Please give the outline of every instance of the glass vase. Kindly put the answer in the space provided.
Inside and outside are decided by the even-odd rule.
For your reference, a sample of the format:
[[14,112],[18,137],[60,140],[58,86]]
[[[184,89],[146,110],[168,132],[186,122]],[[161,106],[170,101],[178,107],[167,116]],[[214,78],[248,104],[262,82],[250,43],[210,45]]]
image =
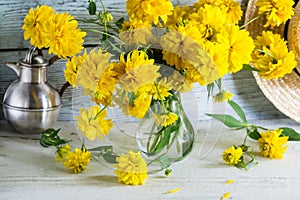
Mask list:
[[[139,126],[136,133],[136,141],[140,151],[145,155],[149,167],[153,163],[155,163],[156,167],[160,167],[156,170],[160,170],[166,168],[173,162],[181,160],[191,152],[194,142],[194,135],[195,135],[193,127],[185,112],[181,102],[181,98],[179,93],[174,93],[172,96],[162,101],[157,100],[152,102],[150,107],[147,113],[144,117],[140,122]],[[178,116],[177,120],[173,123],[168,125],[163,125],[163,123],[159,123],[156,116],[166,115],[168,113],[172,113]]]

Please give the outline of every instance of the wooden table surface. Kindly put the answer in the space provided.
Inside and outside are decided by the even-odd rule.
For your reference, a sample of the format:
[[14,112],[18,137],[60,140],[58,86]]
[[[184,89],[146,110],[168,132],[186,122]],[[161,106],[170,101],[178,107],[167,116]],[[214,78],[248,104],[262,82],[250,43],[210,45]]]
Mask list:
[[[118,183],[112,169],[94,160],[90,164],[85,172],[81,174],[73,174],[66,170],[61,164],[54,161],[55,155],[55,148],[44,148],[39,145],[39,135],[27,136],[18,134],[9,127],[5,121],[0,121],[0,199],[220,199],[224,193],[231,192],[231,199],[300,199],[300,142],[289,142],[289,147],[282,160],[271,160],[257,156],[258,165],[247,171],[241,170],[224,164],[221,155],[224,150],[233,144],[238,144],[242,142],[245,132],[230,130],[213,121],[201,122],[196,135],[196,142],[192,153],[181,161],[172,165],[173,172],[170,177],[165,177],[162,172],[150,175],[143,186],[128,186]],[[76,134],[69,134],[75,131],[74,122],[57,122],[54,127],[61,128],[62,137],[72,140],[72,145],[80,145],[80,140]],[[256,122],[269,127],[288,126],[300,131],[299,124],[288,119],[282,120],[268,120]],[[257,142],[249,141],[249,145],[253,146],[255,152],[259,152]],[[165,192],[179,187],[181,191],[171,194]],[[231,184],[224,184],[229,179],[236,180]]]

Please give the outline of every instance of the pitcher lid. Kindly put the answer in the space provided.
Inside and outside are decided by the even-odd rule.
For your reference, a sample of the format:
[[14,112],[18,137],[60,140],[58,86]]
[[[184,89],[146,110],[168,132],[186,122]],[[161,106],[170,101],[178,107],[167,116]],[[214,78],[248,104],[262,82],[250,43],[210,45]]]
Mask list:
[[[19,61],[20,64],[25,66],[34,68],[39,67],[44,67],[49,65],[49,61],[45,58],[44,58],[41,50],[39,48],[37,51],[36,47],[31,46],[26,53],[25,57]],[[36,52],[38,53],[35,53]]]

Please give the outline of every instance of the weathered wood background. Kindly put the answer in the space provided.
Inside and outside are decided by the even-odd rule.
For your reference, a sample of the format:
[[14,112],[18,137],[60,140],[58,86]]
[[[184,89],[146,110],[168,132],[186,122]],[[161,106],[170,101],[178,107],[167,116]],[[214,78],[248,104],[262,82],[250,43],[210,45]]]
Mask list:
[[[25,16],[30,8],[42,4],[46,4],[51,6],[59,12],[66,11],[79,18],[84,18],[87,14],[88,0],[55,0],[51,1],[41,0],[0,0],[0,96],[1,100],[6,88],[11,82],[17,78],[16,74],[10,69],[3,64],[8,61],[16,61],[25,55],[26,50],[29,46],[28,41],[23,41],[23,32],[21,28]],[[224,79],[224,86],[235,94],[234,99],[237,102],[243,107],[249,120],[280,118],[285,118],[287,117],[277,110],[265,97],[258,87],[255,80],[250,72],[241,72],[233,75],[227,75]],[[197,86],[192,93],[187,95],[187,103],[192,113],[197,106],[198,112],[195,120],[207,120],[208,118],[203,114],[215,111],[217,106],[207,103],[207,97],[206,88]],[[72,109],[72,89],[68,88],[63,97],[63,106],[58,120],[73,120]],[[59,61],[49,68],[49,79],[60,88],[64,82],[63,70],[65,62]],[[125,0],[104,0],[107,9],[112,12],[116,19],[125,14]],[[90,34],[85,38],[86,44],[94,43],[98,39],[93,35]],[[196,0],[176,0],[173,4],[191,4]],[[247,6],[247,0],[241,0],[242,9]],[[4,119],[1,107],[0,109],[0,120]],[[85,27],[85,24],[80,24],[80,27]],[[75,104],[78,101],[74,100]]]

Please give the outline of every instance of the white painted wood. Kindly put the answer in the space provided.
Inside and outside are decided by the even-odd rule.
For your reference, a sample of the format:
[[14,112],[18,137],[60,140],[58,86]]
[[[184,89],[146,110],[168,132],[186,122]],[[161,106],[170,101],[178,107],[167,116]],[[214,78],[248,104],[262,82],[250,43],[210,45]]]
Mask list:
[[[66,11],[79,18],[83,18],[87,16],[87,0],[56,0],[52,1],[38,0],[34,1],[28,0],[14,0],[10,1],[4,0],[0,0],[0,96],[1,100],[6,88],[11,82],[17,78],[14,72],[3,64],[8,61],[16,61],[24,56],[27,47],[29,46],[28,41],[24,41],[21,28],[23,19],[30,8],[40,4],[46,4],[51,6],[59,12]],[[233,75],[229,75],[224,78],[224,85],[234,93],[236,94],[234,98],[243,108],[247,114],[247,116],[250,120],[280,118],[287,118],[277,110],[264,96],[258,87],[251,73],[249,72],[243,72]],[[198,116],[192,116],[191,118],[199,120],[208,120],[209,118],[203,114],[214,111],[215,105],[207,104],[206,97],[206,88],[197,86],[193,91],[193,95],[188,95],[187,99],[192,98],[191,101],[196,101],[199,112]],[[56,84],[59,89],[65,81],[63,75],[63,71],[65,67],[65,62],[59,61],[49,68],[49,80]],[[63,106],[58,120],[73,120],[72,109],[72,90],[70,87],[65,93],[63,97]],[[112,12],[116,19],[124,15],[125,11],[125,0],[104,0],[107,9]],[[86,44],[91,44],[98,40],[93,34],[89,34],[86,38]],[[191,4],[197,0],[174,0],[173,4]],[[242,9],[245,9],[248,0],[241,0]],[[1,106],[0,104],[0,119],[4,119]],[[87,25],[80,23],[80,27],[84,28]],[[80,101],[75,98],[74,102]],[[123,118],[120,115],[117,119]]]
[[[225,192],[231,192],[231,199],[245,199],[250,200],[265,199],[282,200],[280,199],[299,200],[300,177],[299,168],[300,145],[296,142],[289,142],[289,147],[282,160],[271,160],[257,156],[258,165],[248,171],[243,171],[223,163],[221,154],[223,150],[234,144],[239,144],[243,141],[244,132],[229,130],[211,121],[201,123],[197,132],[194,149],[188,157],[172,166],[173,171],[170,177],[164,177],[163,172],[150,175],[144,186],[126,186],[118,183],[112,169],[96,161],[92,160],[86,171],[81,174],[73,174],[66,170],[61,164],[54,161],[54,148],[44,148],[40,146],[38,141],[39,135],[31,136],[20,135],[11,130],[4,121],[0,121],[0,199],[122,199],[220,199]],[[72,140],[71,145],[76,146],[81,145],[77,135],[69,134],[75,131],[73,122],[59,122],[53,127],[61,129],[61,136]],[[300,131],[300,125],[291,120],[268,120],[255,122],[271,128],[281,126],[288,126]],[[166,194],[166,191],[177,188],[182,188],[179,192],[172,194]],[[258,152],[257,142],[249,141],[249,145],[253,146],[255,152]],[[233,178],[236,182],[226,186],[225,182]]]

